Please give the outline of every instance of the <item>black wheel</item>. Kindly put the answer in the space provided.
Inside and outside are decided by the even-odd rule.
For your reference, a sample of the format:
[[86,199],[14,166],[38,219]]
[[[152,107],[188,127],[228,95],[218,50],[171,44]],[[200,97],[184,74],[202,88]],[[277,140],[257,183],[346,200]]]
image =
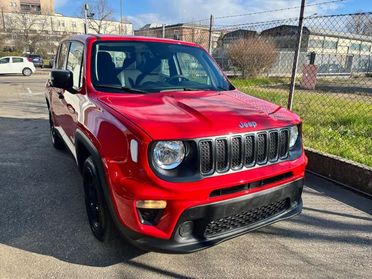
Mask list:
[[51,115],[51,113],[49,113],[49,119],[50,129],[50,133],[51,141],[55,149],[61,150],[65,149],[65,145],[63,141],[57,133],[55,128],[54,125]]
[[30,68],[24,68],[22,72],[23,75],[26,76],[31,76],[32,72]]
[[91,156],[85,162],[83,168],[83,180],[84,186],[85,202],[90,228],[93,234],[99,241],[106,242],[110,240],[112,236],[113,229],[113,225],[111,217],[108,209],[106,204],[98,174],[96,167]]

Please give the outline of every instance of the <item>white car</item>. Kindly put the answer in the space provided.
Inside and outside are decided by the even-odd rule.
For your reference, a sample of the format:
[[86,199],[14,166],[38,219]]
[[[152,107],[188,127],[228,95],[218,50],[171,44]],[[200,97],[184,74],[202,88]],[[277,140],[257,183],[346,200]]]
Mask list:
[[35,72],[36,70],[34,64],[24,57],[12,56],[7,56],[9,57],[4,57],[0,58],[0,74],[22,74],[25,76],[29,76]]

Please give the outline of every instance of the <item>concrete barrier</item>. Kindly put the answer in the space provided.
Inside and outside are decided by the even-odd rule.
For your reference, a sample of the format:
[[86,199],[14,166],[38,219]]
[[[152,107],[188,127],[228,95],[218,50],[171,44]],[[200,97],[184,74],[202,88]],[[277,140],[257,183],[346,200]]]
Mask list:
[[308,156],[309,161],[308,166],[308,170],[326,177],[329,178],[356,190],[364,193],[372,197],[372,168],[344,159],[340,157],[320,152],[316,150],[309,148],[305,148],[306,155]]

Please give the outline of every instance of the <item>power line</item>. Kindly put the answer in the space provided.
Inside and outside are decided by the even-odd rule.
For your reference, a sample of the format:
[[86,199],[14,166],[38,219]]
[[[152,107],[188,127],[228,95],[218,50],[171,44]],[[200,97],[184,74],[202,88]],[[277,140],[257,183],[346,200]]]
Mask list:
[[[224,25],[224,24],[215,25],[215,27],[219,27],[220,29],[227,28],[227,29],[239,26],[244,27],[251,27],[259,25],[264,25],[276,23],[291,22],[298,19],[298,17],[294,17],[290,18],[278,19],[267,21],[261,21],[244,23],[234,24],[228,24]],[[362,15],[372,15],[372,12],[359,12],[357,13],[347,13],[343,14],[323,15],[316,15],[305,17],[304,18],[305,20],[312,19],[326,18],[341,17],[349,16]]]
[[[299,6],[292,6],[294,7],[289,7],[277,9],[260,11],[242,14],[233,15],[225,16],[215,17],[215,19],[221,19],[237,17],[242,17],[252,15],[262,14],[267,13],[283,11],[295,9],[299,9],[301,7]],[[306,5],[305,7],[317,6],[331,4],[348,1],[349,0],[333,0],[331,1],[319,2]],[[204,19],[196,20],[188,23],[205,21],[210,20],[207,18]]]

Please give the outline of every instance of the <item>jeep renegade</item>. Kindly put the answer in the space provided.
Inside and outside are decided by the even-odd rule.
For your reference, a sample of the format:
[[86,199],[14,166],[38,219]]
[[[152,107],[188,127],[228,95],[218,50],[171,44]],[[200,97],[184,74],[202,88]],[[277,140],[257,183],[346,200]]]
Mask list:
[[303,149],[300,118],[284,108],[240,92],[231,83],[208,53],[197,44],[166,39],[107,35],[78,35],[65,40],[59,46],[55,64],[46,86],[46,100],[49,111],[51,140],[55,148],[60,149],[66,146],[74,157],[83,177],[86,209],[91,230],[96,238],[101,241],[108,240],[111,228],[115,227],[133,243],[145,249],[177,253],[194,252],[261,227],[300,214],[302,207],[302,193],[304,173],[307,161]]

